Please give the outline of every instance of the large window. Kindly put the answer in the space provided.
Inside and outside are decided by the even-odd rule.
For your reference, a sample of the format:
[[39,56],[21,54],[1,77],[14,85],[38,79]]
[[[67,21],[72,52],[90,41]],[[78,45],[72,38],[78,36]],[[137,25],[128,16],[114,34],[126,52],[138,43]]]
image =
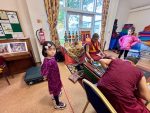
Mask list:
[[58,23],[57,27],[60,40],[60,41],[63,46],[64,42],[64,37],[65,31],[70,32],[71,34],[76,32],[77,30],[78,34],[80,30],[90,30],[92,34],[95,32],[99,34],[100,34],[101,26],[101,20],[102,4],[102,0],[60,0],[60,7],[59,12]]

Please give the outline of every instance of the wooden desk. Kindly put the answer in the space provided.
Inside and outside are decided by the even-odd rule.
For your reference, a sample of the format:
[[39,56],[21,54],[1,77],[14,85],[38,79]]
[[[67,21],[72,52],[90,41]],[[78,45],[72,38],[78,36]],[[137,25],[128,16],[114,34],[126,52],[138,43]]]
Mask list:
[[25,39],[14,39],[0,40],[0,43],[4,43],[17,42],[26,42],[28,50],[28,52],[22,52],[16,53],[4,54],[2,55],[6,61],[6,63],[8,67],[9,73],[10,75],[17,74],[23,72],[27,71],[25,70],[33,66],[35,66],[35,61],[32,54],[32,49],[31,44],[29,38]]

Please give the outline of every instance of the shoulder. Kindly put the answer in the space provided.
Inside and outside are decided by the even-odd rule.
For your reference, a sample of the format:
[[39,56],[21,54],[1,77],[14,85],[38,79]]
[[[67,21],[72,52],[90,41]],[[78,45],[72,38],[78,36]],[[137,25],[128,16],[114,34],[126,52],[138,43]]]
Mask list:
[[55,59],[54,58],[48,59],[50,58],[44,58],[43,65],[50,66],[55,62]]
[[137,37],[133,35],[132,34],[132,38],[139,38]]

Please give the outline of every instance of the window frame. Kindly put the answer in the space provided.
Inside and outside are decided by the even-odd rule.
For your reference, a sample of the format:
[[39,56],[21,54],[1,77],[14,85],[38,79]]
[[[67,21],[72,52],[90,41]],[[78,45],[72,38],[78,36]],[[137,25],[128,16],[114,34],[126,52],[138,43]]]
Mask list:
[[[77,14],[79,15],[79,25],[83,25],[82,24],[81,20],[82,22],[82,17],[85,16],[91,16],[92,17],[91,28],[90,27],[91,31],[91,34],[93,34],[95,29],[95,24],[96,20],[95,22],[95,16],[99,15],[103,15],[101,13],[97,13],[96,11],[97,5],[97,0],[94,0],[94,7],[93,12],[89,11],[84,11],[83,8],[83,0],[80,0],[81,7],[79,8],[81,9],[75,8],[73,8],[67,7],[67,0],[62,0],[64,1],[64,5],[62,7],[60,4],[59,10],[63,10],[66,14],[64,17],[64,29],[68,32],[69,27],[68,27],[67,23],[68,23],[69,14],[74,14],[72,15]],[[79,31],[84,29],[84,28],[81,28],[81,26],[79,26]],[[89,29],[90,28],[86,28],[85,29]],[[100,35],[100,30],[99,33]]]

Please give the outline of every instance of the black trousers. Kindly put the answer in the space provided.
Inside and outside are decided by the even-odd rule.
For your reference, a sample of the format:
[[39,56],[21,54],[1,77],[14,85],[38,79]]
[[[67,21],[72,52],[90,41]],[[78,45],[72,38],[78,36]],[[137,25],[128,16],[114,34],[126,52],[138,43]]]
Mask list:
[[[128,54],[129,50],[120,50],[120,52],[118,58],[120,58],[122,55],[124,53],[124,60],[127,57],[127,54]],[[124,52],[125,52],[125,53]]]
[[54,96],[54,100],[55,98],[56,105],[59,105],[59,96],[57,95],[58,96]]

